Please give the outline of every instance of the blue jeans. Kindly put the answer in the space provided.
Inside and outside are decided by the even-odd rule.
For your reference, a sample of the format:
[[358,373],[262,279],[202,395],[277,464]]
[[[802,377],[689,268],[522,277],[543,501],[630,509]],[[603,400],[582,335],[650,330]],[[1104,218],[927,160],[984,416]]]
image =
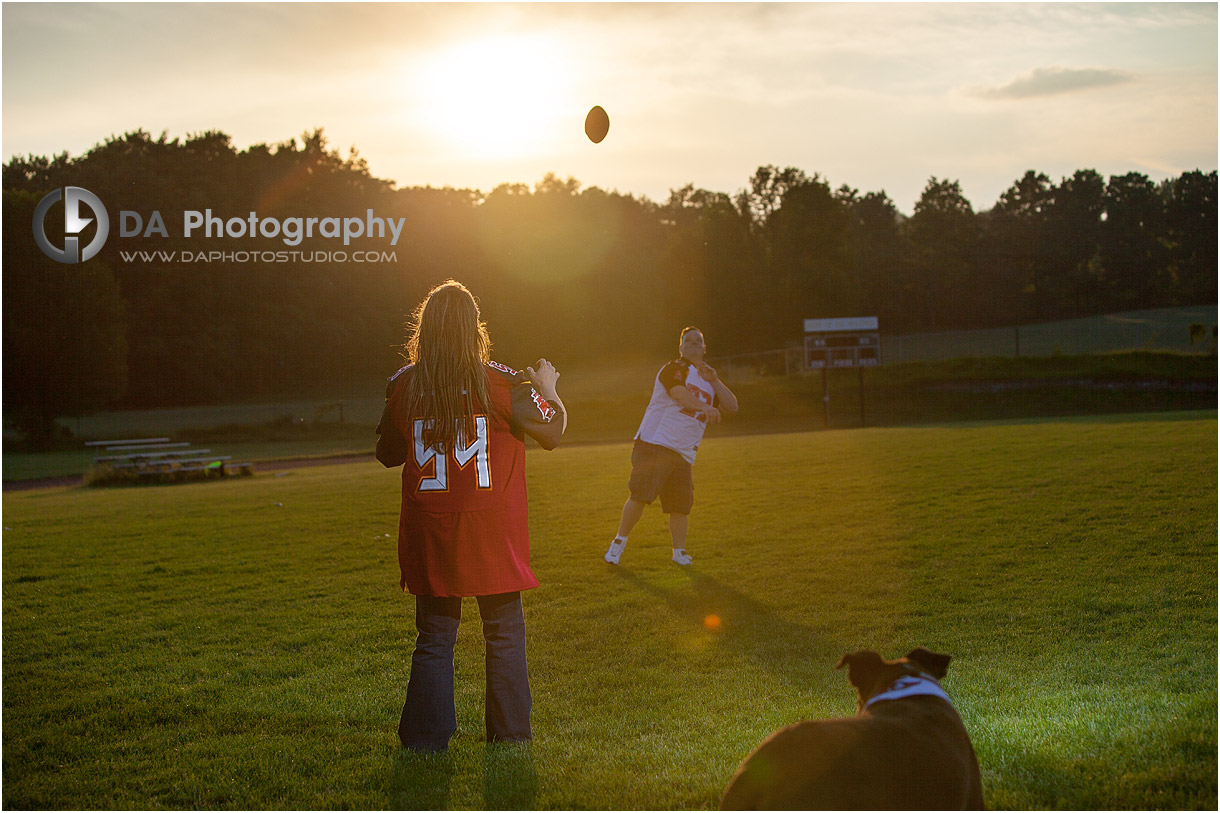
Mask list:
[[[400,740],[405,747],[417,750],[444,750],[457,727],[454,693],[454,652],[461,615],[461,598],[416,596],[416,624],[418,633],[412,659],[407,693],[398,728]],[[485,724],[487,741],[526,741],[532,738],[529,718],[532,702],[526,665],[525,626],[520,592],[477,597],[486,648]]]

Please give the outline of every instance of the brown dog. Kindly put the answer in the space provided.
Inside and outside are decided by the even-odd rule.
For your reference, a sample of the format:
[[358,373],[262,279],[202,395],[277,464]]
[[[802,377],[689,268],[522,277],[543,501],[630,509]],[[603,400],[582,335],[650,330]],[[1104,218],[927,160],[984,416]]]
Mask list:
[[888,662],[871,650],[844,655],[835,668],[849,667],[849,679],[858,691],[859,713],[853,718],[799,722],[773,733],[745,759],[723,795],[722,809],[983,809],[980,768],[971,742],[960,717],[937,682],[945,676],[950,657],[918,648],[899,659]]

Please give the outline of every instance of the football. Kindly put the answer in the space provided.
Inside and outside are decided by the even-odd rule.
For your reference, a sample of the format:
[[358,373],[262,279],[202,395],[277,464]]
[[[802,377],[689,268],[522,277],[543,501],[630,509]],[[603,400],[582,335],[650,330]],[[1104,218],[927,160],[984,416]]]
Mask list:
[[594,106],[588,113],[586,117],[584,126],[585,132],[589,139],[594,143],[600,143],[606,136],[608,132],[610,122],[606,111],[600,106]]

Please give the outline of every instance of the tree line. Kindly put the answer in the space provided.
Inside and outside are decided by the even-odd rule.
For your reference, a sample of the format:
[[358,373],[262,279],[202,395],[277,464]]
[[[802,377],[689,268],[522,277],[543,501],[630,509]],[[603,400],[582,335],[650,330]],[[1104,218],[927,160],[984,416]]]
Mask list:
[[[403,187],[375,177],[353,147],[345,158],[318,129],[280,143],[237,150],[226,133],[212,131],[172,140],[140,130],[108,139],[79,157],[13,157],[3,168],[4,414],[32,435],[49,431],[51,419],[113,405],[148,407],[349,391],[397,368],[407,314],[432,285],[451,276],[466,282],[479,297],[500,360],[523,367],[544,353],[561,364],[672,353],[679,327],[693,323],[706,331],[713,354],[777,348],[799,340],[804,318],[877,315],[884,333],[1002,326],[1141,308],[1217,302],[1217,172],[1192,171],[1158,183],[1136,172],[1106,178],[1087,168],[1057,182],[1029,170],[988,210],[976,211],[956,181],[931,177],[909,218],[881,191],[862,193],[796,168],[760,167],[736,194],[684,186],[661,203],[548,175],[534,185],[504,184],[491,190]],[[226,262],[224,250],[284,251],[277,237],[209,238],[206,248],[223,252],[219,261],[189,262],[129,258],[132,247],[168,253],[201,250],[199,239],[182,237],[182,213],[209,209],[219,217],[318,217],[375,215],[404,221],[398,244],[366,238],[344,248],[385,251],[388,262],[317,261]],[[31,238],[34,209],[46,193],[68,185],[83,187],[101,198],[112,220],[110,237],[96,258],[76,266],[57,263],[43,255]],[[166,235],[119,239],[118,212],[162,213]],[[62,246],[63,225],[46,218],[47,239]],[[304,241],[299,250],[334,248]]]

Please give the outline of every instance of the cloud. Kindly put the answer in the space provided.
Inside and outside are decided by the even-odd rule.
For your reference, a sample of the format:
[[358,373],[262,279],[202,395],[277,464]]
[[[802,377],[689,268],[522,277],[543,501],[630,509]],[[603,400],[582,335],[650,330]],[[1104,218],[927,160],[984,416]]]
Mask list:
[[1121,84],[1134,81],[1134,75],[1115,69],[1080,69],[1051,67],[1035,69],[1031,74],[1016,79],[1003,86],[978,90],[975,95],[985,98],[998,99],[1025,99],[1072,93]]

